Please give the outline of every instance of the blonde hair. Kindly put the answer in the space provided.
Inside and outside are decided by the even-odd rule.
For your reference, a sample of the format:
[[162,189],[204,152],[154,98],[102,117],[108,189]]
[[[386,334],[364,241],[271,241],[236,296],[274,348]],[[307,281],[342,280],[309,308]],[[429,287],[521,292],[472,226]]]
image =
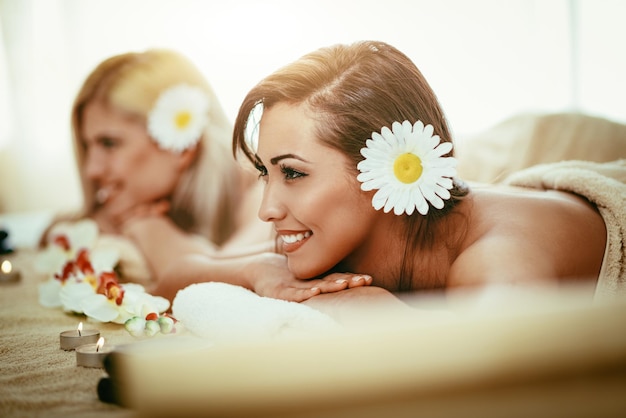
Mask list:
[[177,225],[186,231],[200,234],[218,245],[224,242],[235,230],[235,212],[241,196],[242,171],[230,154],[230,143],[232,136],[232,125],[226,116],[212,88],[198,69],[189,59],[174,51],[163,49],[153,49],[142,52],[132,52],[114,56],[100,63],[87,78],[77,94],[72,111],[72,132],[76,160],[81,177],[84,203],[82,216],[92,216],[96,206],[94,186],[83,173],[85,153],[80,136],[83,110],[88,103],[97,101],[145,121],[161,92],[170,87],[182,83],[199,87],[207,94],[210,102],[207,127],[198,145],[196,159],[182,177],[172,197],[170,216]]

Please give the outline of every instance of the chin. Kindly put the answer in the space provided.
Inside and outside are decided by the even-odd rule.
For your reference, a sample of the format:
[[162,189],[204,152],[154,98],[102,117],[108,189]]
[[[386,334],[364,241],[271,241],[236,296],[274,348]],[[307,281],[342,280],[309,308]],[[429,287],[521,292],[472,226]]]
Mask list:
[[288,258],[288,267],[291,272],[299,279],[303,280],[312,279],[322,275],[331,268],[316,268],[313,266],[295,262]]

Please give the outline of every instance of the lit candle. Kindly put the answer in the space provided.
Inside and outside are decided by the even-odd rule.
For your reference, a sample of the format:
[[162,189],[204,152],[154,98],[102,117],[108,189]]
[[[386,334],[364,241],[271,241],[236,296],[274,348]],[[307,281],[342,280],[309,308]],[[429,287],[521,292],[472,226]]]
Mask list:
[[79,366],[97,368],[103,368],[104,359],[114,348],[110,346],[104,346],[104,338],[100,337],[96,344],[87,344],[76,348],[76,358],[78,367]]
[[11,261],[4,259],[0,265],[0,283],[16,283],[21,279],[21,275],[19,271],[13,269]]
[[87,344],[93,343],[97,342],[100,335],[100,331],[93,329],[83,330],[83,325],[81,321],[76,330],[63,331],[60,335],[60,347],[65,350],[73,350],[80,346]]

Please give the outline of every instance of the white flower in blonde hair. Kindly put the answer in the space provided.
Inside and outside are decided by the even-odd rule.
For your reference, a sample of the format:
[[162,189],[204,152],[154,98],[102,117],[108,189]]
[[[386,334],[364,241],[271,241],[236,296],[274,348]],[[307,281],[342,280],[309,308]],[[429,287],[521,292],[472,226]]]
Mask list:
[[250,150],[256,154],[258,147],[260,124],[264,109],[263,101],[258,101],[255,105],[250,112],[246,124],[244,134],[244,139],[246,144]]
[[184,84],[178,84],[162,92],[148,116],[148,131],[152,137],[162,149],[177,152],[181,152],[195,145],[200,139],[208,122],[209,99],[206,94],[201,88]]
[[428,214],[429,204],[438,209],[444,208],[444,201],[451,197],[449,190],[453,187],[452,177],[456,176],[456,160],[452,157],[442,157],[452,151],[452,143],[448,142],[440,143],[439,135],[433,135],[434,128],[419,121],[412,125],[407,120],[402,123],[394,122],[391,130],[387,127],[383,127],[380,133],[372,132],[372,138],[366,141],[366,147],[361,149],[361,153],[365,158],[357,166],[360,172],[357,178],[361,183],[361,189],[365,191],[377,190],[372,200],[373,207],[377,210],[384,209],[385,214],[393,208],[395,215],[405,214],[410,215],[416,210],[423,215]]

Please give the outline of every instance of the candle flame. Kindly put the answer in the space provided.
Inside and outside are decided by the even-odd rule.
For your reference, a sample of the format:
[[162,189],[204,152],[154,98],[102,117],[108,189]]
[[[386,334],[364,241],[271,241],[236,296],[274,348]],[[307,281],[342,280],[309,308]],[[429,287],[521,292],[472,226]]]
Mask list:
[[103,347],[104,343],[104,338],[102,337],[100,337],[97,342],[96,345],[96,352],[99,352],[99,349]]
[[83,323],[81,322],[79,322],[79,324],[77,328],[79,336],[82,336]]
[[12,265],[10,261],[8,260],[4,260],[0,266],[0,268],[4,274],[8,274],[11,273],[12,269]]

